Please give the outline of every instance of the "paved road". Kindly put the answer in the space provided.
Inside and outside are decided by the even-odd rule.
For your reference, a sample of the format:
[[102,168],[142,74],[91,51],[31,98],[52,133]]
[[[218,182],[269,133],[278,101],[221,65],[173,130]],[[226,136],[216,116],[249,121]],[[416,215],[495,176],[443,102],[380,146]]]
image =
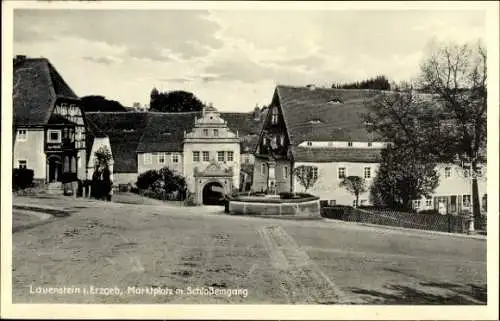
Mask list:
[[[187,208],[159,205],[139,205],[78,201],[69,206],[67,200],[17,198],[14,202],[65,207],[71,215],[51,220],[45,224],[16,231],[13,235],[13,302],[160,303],[216,303],[379,304],[486,304],[486,241],[455,236],[376,228],[335,221],[298,221],[228,216],[213,208]],[[50,290],[67,293],[37,293]]]

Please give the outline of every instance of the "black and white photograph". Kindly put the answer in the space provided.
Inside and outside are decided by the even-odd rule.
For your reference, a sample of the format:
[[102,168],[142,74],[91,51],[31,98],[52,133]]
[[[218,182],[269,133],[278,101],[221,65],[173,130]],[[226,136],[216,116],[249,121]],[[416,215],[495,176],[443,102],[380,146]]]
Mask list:
[[333,319],[498,318],[498,118],[499,6],[497,2],[285,2],[219,2],[7,1],[2,3],[2,244],[2,274],[3,317],[36,316],[73,318],[143,316],[225,318]]

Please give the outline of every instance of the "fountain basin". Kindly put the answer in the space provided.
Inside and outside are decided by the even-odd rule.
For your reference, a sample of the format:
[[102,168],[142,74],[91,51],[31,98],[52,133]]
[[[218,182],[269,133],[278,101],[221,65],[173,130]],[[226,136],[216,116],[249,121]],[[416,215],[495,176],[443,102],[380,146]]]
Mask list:
[[254,195],[242,194],[232,197],[229,202],[229,213],[235,215],[244,215],[267,216],[288,218],[321,219],[320,210],[319,197],[303,193],[283,193],[278,195],[258,195]]

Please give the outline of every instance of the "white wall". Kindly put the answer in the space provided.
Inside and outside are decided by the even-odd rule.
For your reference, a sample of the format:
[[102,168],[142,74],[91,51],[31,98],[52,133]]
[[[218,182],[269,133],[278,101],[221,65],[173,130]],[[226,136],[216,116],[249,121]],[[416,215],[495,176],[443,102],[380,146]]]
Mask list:
[[[319,196],[321,200],[335,200],[336,205],[353,205],[353,201],[355,200],[355,196],[339,185],[342,180],[338,178],[338,167],[345,167],[346,171],[345,176],[359,176],[364,178],[364,168],[367,167],[371,168],[371,178],[366,180],[367,191],[359,196],[359,204],[369,204],[369,188],[372,183],[379,165],[378,163],[365,163],[343,162],[321,163],[313,163],[297,162],[294,166],[295,168],[302,165],[316,166],[318,169],[318,181],[306,192],[314,195]],[[294,175],[294,192],[305,192],[305,188],[301,185]]]
[[[233,171],[232,177],[233,183],[232,182],[234,188],[239,188],[240,182],[239,176],[240,172],[240,147],[239,143],[224,143],[213,141],[209,142],[201,143],[184,143],[184,175],[188,184],[188,188],[192,191],[195,187],[194,176],[194,170],[196,166],[199,171],[204,171],[210,162],[203,161],[203,151],[208,151],[210,160],[214,160],[224,168],[232,167]],[[233,151],[233,162],[224,161],[226,162],[219,162],[217,158],[217,151]],[[193,162],[193,151],[200,151],[200,162]]]
[[46,157],[44,149],[44,129],[27,129],[27,139],[24,141],[20,141],[18,134],[14,143],[13,162],[13,168],[18,168],[18,160],[27,160],[27,168],[34,170],[34,179],[46,179]]

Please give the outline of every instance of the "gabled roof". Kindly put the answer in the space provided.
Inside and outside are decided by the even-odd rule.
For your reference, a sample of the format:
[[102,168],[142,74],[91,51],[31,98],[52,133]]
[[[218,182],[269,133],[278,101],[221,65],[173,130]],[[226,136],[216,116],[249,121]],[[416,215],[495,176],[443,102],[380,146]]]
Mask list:
[[294,160],[297,162],[312,162],[316,163],[327,162],[352,162],[373,163],[380,162],[381,153],[382,149],[343,148],[315,148],[297,147],[294,151]]
[[376,98],[376,92],[369,90],[341,89],[296,87],[278,85],[275,91],[283,114],[291,145],[295,146],[304,141],[372,141],[377,140],[376,136],[367,132],[360,116],[368,111],[365,105]]
[[79,99],[48,60],[44,58],[17,58],[14,60],[13,73],[13,103],[14,127],[27,126],[41,126],[46,124],[49,120],[54,102],[58,97],[62,97],[70,99]]
[[[137,172],[137,163],[136,150],[147,122],[148,113],[138,112],[116,112],[110,113],[92,112],[88,112],[84,114],[89,125],[87,130],[91,131],[95,137],[102,137],[105,135],[109,137],[114,161],[114,172],[119,173],[124,173]],[[88,145],[91,146],[90,142]]]

